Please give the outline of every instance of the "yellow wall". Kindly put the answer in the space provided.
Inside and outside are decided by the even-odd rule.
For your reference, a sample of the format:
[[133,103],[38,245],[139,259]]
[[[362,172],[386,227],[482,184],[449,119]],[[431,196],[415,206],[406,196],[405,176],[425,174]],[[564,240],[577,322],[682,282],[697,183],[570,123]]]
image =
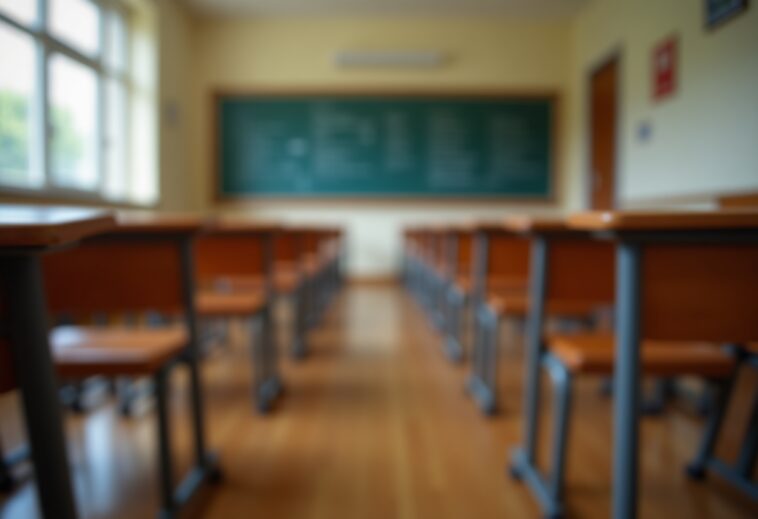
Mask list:
[[[193,37],[193,104],[195,108],[190,145],[194,177],[207,202],[211,197],[210,173],[213,166],[211,157],[210,94],[218,88],[241,89],[267,86],[305,88],[333,87],[382,88],[420,87],[449,90],[468,88],[561,92],[568,73],[568,25],[554,22],[533,23],[503,19],[407,18],[280,18],[244,20],[197,20]],[[406,201],[336,202],[317,201],[263,202],[235,208],[263,217],[299,221],[326,221],[344,225],[348,230],[348,250],[351,272],[362,275],[384,275],[393,272],[398,254],[401,227],[410,223],[501,216],[504,208],[520,206],[506,203]],[[332,65],[334,51],[345,49],[428,49],[448,52],[451,57],[450,63],[442,68],[429,70],[339,70]],[[560,200],[561,187],[555,189]]]
[[168,210],[181,210],[200,206],[200,196],[197,192],[198,183],[193,180],[189,156],[187,152],[190,129],[192,68],[191,42],[193,35],[192,20],[188,12],[173,0],[165,0],[158,3],[160,22],[160,128],[160,169],[161,208]]
[[[569,115],[567,199],[571,208],[580,208],[585,200],[587,162],[586,89],[588,71],[615,50],[622,51],[620,167],[619,201],[626,206],[646,205],[668,199],[705,200],[717,193],[732,193],[744,190],[758,191],[758,11],[754,8],[712,32],[704,29],[703,4],[702,0],[596,0],[575,19],[572,28],[572,61],[567,110]],[[651,96],[651,54],[656,43],[670,35],[679,35],[680,85],[675,97],[660,103],[653,102]],[[639,125],[645,121],[652,126],[652,136],[647,142],[637,137]]]

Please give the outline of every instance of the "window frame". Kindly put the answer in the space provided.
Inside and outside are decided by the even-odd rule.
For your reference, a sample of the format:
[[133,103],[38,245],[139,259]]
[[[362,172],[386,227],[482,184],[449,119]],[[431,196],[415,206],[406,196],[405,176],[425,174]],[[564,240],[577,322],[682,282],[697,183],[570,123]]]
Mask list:
[[[156,205],[157,201],[150,203],[140,203],[133,201],[128,190],[120,197],[109,196],[106,189],[109,174],[107,162],[107,146],[113,145],[109,141],[107,120],[108,110],[108,81],[115,80],[124,88],[126,108],[121,132],[124,142],[119,144],[124,147],[127,163],[123,170],[127,178],[130,173],[129,157],[131,148],[131,106],[135,85],[130,73],[131,55],[131,10],[122,0],[85,0],[95,5],[99,10],[98,32],[99,49],[96,55],[89,56],[56,37],[50,30],[49,17],[52,0],[37,0],[37,19],[27,25],[0,11],[0,23],[31,37],[35,48],[35,88],[31,101],[33,105],[31,125],[31,154],[38,156],[29,163],[42,180],[38,187],[23,187],[0,183],[0,196],[11,196],[39,200],[60,200],[142,207]],[[51,157],[51,136],[50,61],[53,54],[59,54],[94,71],[97,80],[95,161],[97,172],[97,181],[93,190],[55,185]],[[121,17],[125,32],[124,64],[121,71],[114,69],[108,63],[110,41],[107,34],[109,19],[114,13]]]

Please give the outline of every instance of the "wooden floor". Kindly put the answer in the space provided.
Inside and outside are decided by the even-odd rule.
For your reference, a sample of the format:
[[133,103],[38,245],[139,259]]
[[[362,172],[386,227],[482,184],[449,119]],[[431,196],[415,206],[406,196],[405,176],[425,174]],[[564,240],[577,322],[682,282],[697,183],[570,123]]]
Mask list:
[[[347,518],[519,518],[540,517],[528,491],[505,474],[506,453],[520,439],[520,347],[512,342],[503,345],[502,414],[490,419],[480,416],[463,390],[466,369],[448,364],[442,353],[439,337],[427,326],[418,308],[395,286],[353,286],[332,306],[321,329],[311,336],[312,355],[301,364],[283,360],[287,394],[272,414],[263,418],[253,411],[249,397],[249,363],[240,329],[233,348],[214,355],[204,367],[210,442],[221,456],[226,481],[200,494],[186,517],[334,519]],[[109,405],[80,418],[69,414],[67,422],[78,503],[84,517],[151,518],[157,508],[154,419],[152,412],[135,419],[121,419]],[[645,420],[641,517],[722,518],[757,517],[758,510],[717,482],[689,483],[681,469],[694,450],[702,424],[676,408],[661,418]],[[568,488],[569,513],[571,517],[606,518],[610,508],[610,402],[598,393],[598,381],[580,382],[576,393],[577,411],[569,459]],[[174,388],[174,435],[183,467],[188,450],[183,375],[177,373]],[[33,487],[29,482],[0,504],[0,517],[11,518],[36,517]],[[0,402],[0,433],[7,446],[21,441],[14,396]]]

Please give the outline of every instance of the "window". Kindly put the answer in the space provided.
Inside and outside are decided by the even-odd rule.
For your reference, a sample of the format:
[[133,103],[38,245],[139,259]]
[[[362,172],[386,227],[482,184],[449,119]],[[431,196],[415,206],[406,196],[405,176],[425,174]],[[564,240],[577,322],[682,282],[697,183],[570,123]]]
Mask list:
[[[119,0],[0,0],[0,189],[27,190],[56,197],[99,197],[111,200],[151,203],[157,200],[156,143],[147,143],[144,137],[157,135],[153,78],[143,78],[144,61],[154,59],[153,34],[143,34],[145,25],[134,8],[138,3]],[[143,27],[141,32],[132,27]]]
[[39,177],[35,178],[32,160],[33,123],[37,80],[35,68],[35,50],[34,41],[29,35],[8,25],[0,25],[0,108],[0,182],[9,186],[22,187],[34,187],[39,185]]
[[65,44],[90,57],[96,57],[100,52],[100,7],[91,0],[48,0],[49,10],[49,27],[51,34]]
[[0,0],[0,12],[1,12],[21,23],[30,24],[37,20],[38,4],[35,0]]

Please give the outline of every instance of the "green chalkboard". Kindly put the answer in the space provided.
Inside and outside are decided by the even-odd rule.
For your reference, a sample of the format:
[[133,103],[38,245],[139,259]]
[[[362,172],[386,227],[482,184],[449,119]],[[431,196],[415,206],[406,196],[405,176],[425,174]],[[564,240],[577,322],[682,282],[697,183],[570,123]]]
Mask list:
[[294,96],[243,95],[217,97],[217,190],[221,197],[254,196],[266,197],[361,196],[502,197],[548,198],[552,190],[553,106],[550,98],[436,97],[306,95]]

